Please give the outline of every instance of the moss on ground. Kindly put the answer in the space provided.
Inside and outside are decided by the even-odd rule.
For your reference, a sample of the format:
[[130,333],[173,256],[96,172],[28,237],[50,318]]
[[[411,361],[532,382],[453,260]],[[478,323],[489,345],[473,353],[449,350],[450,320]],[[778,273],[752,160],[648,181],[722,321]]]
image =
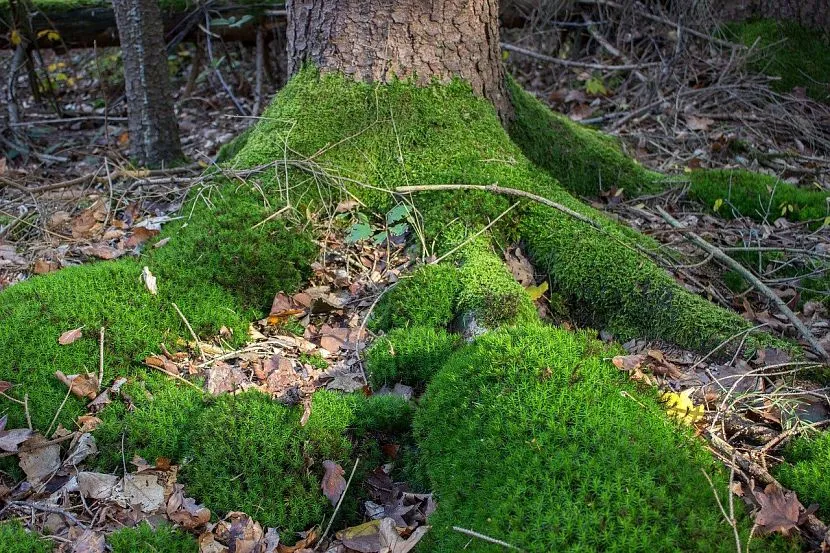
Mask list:
[[[735,547],[731,527],[724,521],[702,469],[711,475],[722,497],[728,487],[723,468],[688,431],[667,421],[652,391],[641,393],[606,360],[604,346],[582,334],[536,325],[494,331],[454,354],[431,382],[415,419],[415,433],[421,449],[419,458],[440,504],[430,521],[433,528],[419,550],[437,552],[502,550],[475,539],[464,549],[470,538],[452,530],[452,526],[468,528],[532,552],[563,551],[725,551]],[[740,505],[738,524],[745,544],[752,524]],[[766,542],[764,550],[799,550],[796,543]]]
[[719,207],[718,214],[728,218],[739,216],[749,217],[757,221],[773,221],[782,216],[794,221],[813,221],[821,225],[830,214],[830,196],[825,190],[799,188],[774,177],[742,170],[696,170],[687,175],[691,184],[688,195],[712,210],[718,199],[724,203]]
[[806,29],[792,22],[781,22],[773,20],[757,20],[727,25],[725,30],[727,35],[748,46],[754,45],[758,56],[749,64],[752,70],[779,78],[771,84],[774,89],[780,92],[790,92],[795,87],[803,87],[809,96],[820,101],[830,101],[830,43],[826,34],[819,30]]
[[0,549],[4,553],[50,553],[53,549],[52,542],[24,529],[19,522],[0,522]]
[[370,322],[370,327],[375,330],[387,330],[412,326],[439,327],[447,327],[455,315],[458,295],[462,286],[457,269],[449,264],[439,264],[421,266],[409,276],[399,281],[395,287],[388,291],[378,304]]
[[162,525],[155,529],[145,522],[136,527],[122,529],[107,536],[107,542],[111,549],[112,553],[197,553],[199,549],[198,542],[194,537],[168,525]]
[[661,181],[666,177],[656,172],[648,170],[622,151],[620,144],[615,138],[586,127],[552,111],[511,79],[508,84],[516,116],[509,126],[510,137],[521,149],[524,155],[538,166],[550,172],[564,188],[576,195],[594,197],[613,188],[625,190],[630,197],[662,189]]
[[375,340],[367,352],[366,359],[369,378],[373,388],[377,390],[386,385],[391,386],[398,382],[423,390],[425,385],[440,368],[458,344],[459,338],[448,333],[439,325],[432,326],[415,326],[394,329],[387,335]]
[[825,519],[830,513],[830,482],[827,477],[830,460],[830,433],[825,431],[811,436],[799,437],[786,449],[785,462],[775,468],[775,475],[783,485],[797,492],[800,500],[805,506],[815,502],[820,505],[818,516]]
[[[226,184],[209,186],[184,209],[185,220],[168,225],[160,237],[171,238],[168,244],[158,249],[149,248],[143,258],[89,264],[30,279],[0,292],[0,378],[16,385],[10,393],[21,398],[28,392],[33,425],[46,431],[66,394],[66,387],[54,377],[56,369],[70,375],[86,371],[97,373],[99,328],[105,327],[105,384],[119,376],[143,374],[137,367],[146,355],[158,352],[160,342],[175,350],[181,340],[193,340],[171,303],[176,303],[199,335],[209,340],[223,325],[234,332],[228,343],[236,346],[245,340],[249,321],[265,312],[274,294],[280,290],[293,291],[302,281],[317,250],[308,236],[290,230],[283,222],[273,222],[251,229],[276,209],[264,207],[262,197],[256,191]],[[69,428],[83,410],[84,402],[70,397],[57,420]],[[0,410],[8,415],[11,428],[25,423],[22,407],[0,398]],[[151,296],[140,279],[143,264],[158,278],[159,295]],[[62,347],[56,341],[62,332],[83,326],[84,338]]]

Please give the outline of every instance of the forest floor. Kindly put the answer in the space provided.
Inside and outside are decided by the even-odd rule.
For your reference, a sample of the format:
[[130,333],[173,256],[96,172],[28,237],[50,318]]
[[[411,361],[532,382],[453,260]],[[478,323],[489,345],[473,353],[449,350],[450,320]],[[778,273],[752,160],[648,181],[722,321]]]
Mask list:
[[[180,46],[170,60],[183,147],[192,165],[149,172],[136,171],[128,165],[128,142],[117,49],[44,53],[42,70],[51,84],[50,101],[37,101],[20,82],[24,118],[19,126],[29,150],[0,155],[0,290],[37,275],[88,262],[133,256],[178,213],[190,188],[201,182],[204,169],[214,164],[219,148],[257,120],[254,108],[268,102],[255,96],[256,60],[251,50],[229,43],[217,68],[231,84],[233,98],[223,91],[211,66],[193,72],[194,46]],[[762,74],[752,49],[735,48],[719,39],[693,37],[653,19],[600,32],[588,24],[506,31],[512,76],[554,109],[577,121],[620,137],[627,153],[649,168],[682,176],[702,168],[748,169],[808,190],[830,191],[830,85],[824,84],[825,98],[811,98],[805,89],[775,90],[776,80]],[[250,343],[237,351],[194,340],[188,354],[160,353],[145,363],[177,380],[201,380],[211,396],[254,387],[310,411],[312,393],[318,389],[371,394],[360,353],[373,338],[365,322],[382,294],[418,262],[395,235],[379,241],[366,240],[321,218],[310,222],[320,231],[322,251],[307,285],[297,295],[276,294],[270,315],[252,325]],[[681,253],[685,261],[665,266],[684,287],[742,315],[758,327],[797,341],[803,338],[766,296],[713,262],[713,256],[685,240],[689,230],[737,258],[790,307],[825,349],[830,350],[830,290],[826,276],[830,251],[830,203],[823,222],[793,220],[789,204],[759,205],[751,216],[738,210],[727,192],[706,206],[689,196],[689,186],[681,181],[661,195],[629,199],[624,190],[611,187],[588,203]],[[754,359],[716,359],[715,352],[692,352],[661,343],[632,339],[613,363],[637,380],[661,389],[676,406],[678,417],[708,437],[714,454],[766,484],[785,444],[800,433],[830,425],[830,402],[815,353],[805,346],[801,361],[778,349],[762,349]],[[88,552],[104,551],[103,533],[157,512],[187,529],[202,526],[206,515],[176,482],[176,467],[159,460],[133,459],[132,477],[156,480],[144,509],[125,508],[131,498],[87,505],[85,501],[113,491],[107,475],[69,470],[93,453],[79,432],[64,431],[51,442],[70,441],[68,456],[61,460],[47,444],[21,454],[21,466],[30,480],[52,473],[43,496],[25,498],[25,483],[0,483],[0,499],[7,495],[1,515],[37,521],[36,527],[56,534],[74,520],[65,543],[85,543]],[[378,522],[390,516],[409,530],[400,536],[413,548],[434,505],[430,495],[405,493],[403,484],[393,483],[388,466],[370,467],[361,485],[372,491],[362,508],[375,522],[339,532],[325,543],[328,551],[371,551],[394,531]],[[290,549],[247,515],[233,513],[199,538],[201,551],[220,551],[234,540],[269,551],[292,551],[319,546],[320,530],[310,532]],[[542,317],[573,328],[578,325],[559,312],[544,280],[516,243],[503,253],[515,278],[530,291]],[[785,520],[769,527],[785,533],[799,526],[808,535],[811,511],[792,520],[794,496],[786,495],[772,512]],[[350,467],[328,466],[322,489],[334,506],[351,482]],[[777,500],[734,477],[730,489],[756,508]],[[60,513],[42,506],[74,476],[83,492],[64,499]],[[110,388],[90,392],[97,402],[130,401],[117,382]],[[416,390],[400,385],[373,392],[412,398]],[[394,461],[400,444],[380,439],[384,453]],[[68,329],[62,340],[69,343],[93,329]],[[677,391],[695,389],[691,411]],[[688,230],[680,232],[660,210],[671,212]],[[93,413],[79,427],[88,430],[97,424]],[[349,214],[356,206],[344,203],[336,211]],[[0,68],[9,64],[8,53],[0,51]],[[267,91],[278,85],[261,74]],[[573,48],[566,61],[557,53]],[[601,339],[614,340],[600,329]]]

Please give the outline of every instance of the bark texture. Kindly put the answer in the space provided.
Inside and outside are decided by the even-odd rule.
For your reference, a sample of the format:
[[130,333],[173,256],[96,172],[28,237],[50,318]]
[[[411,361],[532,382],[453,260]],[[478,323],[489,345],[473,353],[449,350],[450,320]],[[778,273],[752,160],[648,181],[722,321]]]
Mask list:
[[289,73],[293,74],[306,62],[313,62],[323,71],[340,71],[365,82],[387,82],[395,77],[403,79],[412,78],[419,84],[426,84],[435,79],[446,81],[454,77],[463,78],[472,85],[474,92],[490,100],[504,121],[511,116],[511,110],[506,90],[499,44],[499,0],[287,0]]
[[830,2],[826,0],[728,0],[721,2],[712,1],[712,9],[724,20],[743,20],[753,18],[765,18],[794,21],[805,27],[822,29],[830,32]]
[[182,155],[176,119],[169,90],[169,79],[163,30],[159,7],[156,0],[113,0],[122,51],[124,68],[131,155],[141,164],[156,165],[181,159]]

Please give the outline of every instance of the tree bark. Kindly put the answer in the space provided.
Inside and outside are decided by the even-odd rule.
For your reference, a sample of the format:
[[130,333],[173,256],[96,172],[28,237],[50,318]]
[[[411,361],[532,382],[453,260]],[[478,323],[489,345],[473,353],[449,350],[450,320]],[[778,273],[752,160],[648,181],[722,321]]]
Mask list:
[[324,72],[331,71],[342,72],[364,82],[388,82],[396,78],[413,80],[424,86],[435,79],[444,83],[457,76],[467,81],[475,93],[490,100],[504,121],[511,116],[499,46],[499,0],[287,0],[289,73],[293,75],[305,62],[312,62]]
[[713,2],[712,7],[719,17],[726,20],[743,20],[753,18],[766,18],[793,21],[805,27],[821,29],[830,32],[830,3],[826,0],[728,0],[721,2]]
[[122,51],[124,67],[130,146],[131,154],[140,164],[157,165],[178,160],[183,157],[178,133],[177,122],[169,89],[169,79],[163,30],[159,8],[156,0],[113,0]]

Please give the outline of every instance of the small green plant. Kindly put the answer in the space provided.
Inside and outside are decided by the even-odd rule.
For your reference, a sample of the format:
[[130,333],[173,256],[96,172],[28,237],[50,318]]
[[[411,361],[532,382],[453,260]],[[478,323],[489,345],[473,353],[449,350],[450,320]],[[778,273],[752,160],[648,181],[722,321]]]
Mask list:
[[410,224],[406,221],[412,221],[411,210],[410,206],[403,204],[398,204],[385,214],[385,223],[381,228],[371,225],[368,218],[364,213],[359,213],[355,216],[359,219],[349,227],[346,239],[347,243],[352,243],[371,238],[375,244],[381,244],[388,240],[404,236],[410,230]]
[[36,534],[24,529],[20,523],[15,521],[7,521],[5,522],[0,522],[0,549],[5,553],[48,553],[52,551],[52,543]]
[[168,525],[161,525],[155,529],[145,522],[133,528],[125,528],[110,534],[107,538],[107,542],[111,548],[112,553],[197,553],[199,548],[198,543],[194,537]]

